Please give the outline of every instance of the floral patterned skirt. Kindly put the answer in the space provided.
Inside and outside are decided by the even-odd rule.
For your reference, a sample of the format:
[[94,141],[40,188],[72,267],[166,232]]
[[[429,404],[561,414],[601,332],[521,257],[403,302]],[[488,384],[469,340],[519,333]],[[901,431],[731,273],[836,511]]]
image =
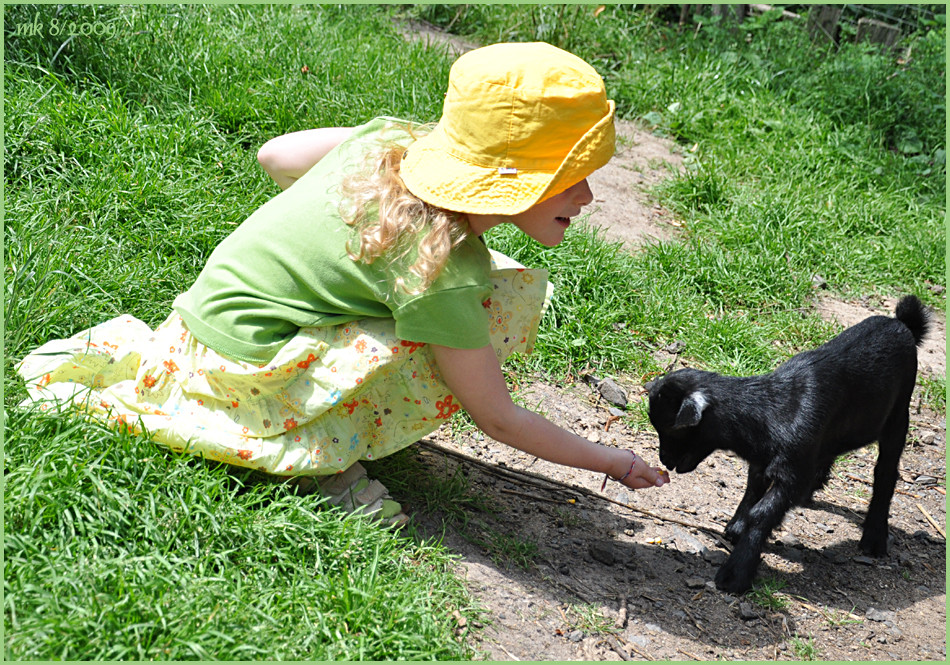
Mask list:
[[[461,407],[441,379],[429,347],[396,338],[392,319],[367,319],[337,326],[301,328],[268,364],[258,365],[228,359],[198,342],[175,312],[154,331],[134,317],[123,315],[63,340],[51,340],[22,360],[17,368],[30,396],[22,405],[45,410],[67,406],[80,409],[91,417],[142,432],[168,448],[276,475],[327,475],[340,472],[359,460],[372,460],[394,453],[435,430]],[[549,301],[551,291],[546,271],[526,269],[507,257],[493,252],[493,296],[485,303],[491,341],[500,362],[515,352],[528,353],[532,350],[540,318]]]

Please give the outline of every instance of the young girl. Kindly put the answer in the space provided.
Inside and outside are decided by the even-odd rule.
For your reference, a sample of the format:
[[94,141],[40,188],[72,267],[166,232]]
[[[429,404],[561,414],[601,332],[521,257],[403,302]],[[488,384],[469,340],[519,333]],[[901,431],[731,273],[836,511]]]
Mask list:
[[258,160],[284,191],[260,208],[216,248],[193,286],[174,301],[172,315],[154,331],[130,316],[122,316],[66,339],[51,341],[23,360],[18,369],[40,409],[68,400],[96,417],[144,430],[170,448],[280,476],[315,478],[331,502],[400,525],[406,518],[380,482],[369,480],[358,461],[382,458],[422,438],[463,407],[486,436],[548,461],[598,472],[635,489],[664,485],[666,478],[631,451],[593,444],[512,403],[499,363],[513,352],[530,352],[549,289],[545,271],[529,270],[486,248],[481,235],[499,224],[512,224],[545,246],[559,245],[571,221],[593,199],[586,177],[609,161],[614,149],[614,104],[595,70],[573,55],[543,43],[493,45],[464,54],[451,69],[442,118],[432,131],[418,137],[406,122],[380,117],[359,127],[312,129],[275,138],[260,148]]

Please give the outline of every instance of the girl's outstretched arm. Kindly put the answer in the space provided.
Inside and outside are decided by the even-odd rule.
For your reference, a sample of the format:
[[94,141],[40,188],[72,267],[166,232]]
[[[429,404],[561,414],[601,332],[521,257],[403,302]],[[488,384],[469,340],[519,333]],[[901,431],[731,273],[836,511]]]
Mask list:
[[298,131],[276,137],[266,142],[259,150],[257,156],[259,162],[266,172],[275,180],[282,190],[287,188],[303,175],[335,147],[350,135],[352,128],[344,127],[332,127]]
[[475,422],[476,426],[489,437],[547,461],[606,474],[619,479],[629,473],[623,483],[634,490],[663,484],[668,480],[638,458],[631,471],[631,456],[628,451],[596,444],[561,428],[539,415],[513,404],[493,348],[488,346],[477,349],[458,349],[431,344],[443,380]]

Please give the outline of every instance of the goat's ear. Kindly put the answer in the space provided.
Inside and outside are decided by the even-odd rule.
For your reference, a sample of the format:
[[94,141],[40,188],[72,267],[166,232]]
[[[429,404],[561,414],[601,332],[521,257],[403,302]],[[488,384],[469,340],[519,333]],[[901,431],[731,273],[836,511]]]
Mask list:
[[688,395],[682,403],[676,417],[674,424],[674,429],[680,429],[695,426],[699,424],[701,420],[703,412],[709,403],[705,396],[700,391],[696,391]]

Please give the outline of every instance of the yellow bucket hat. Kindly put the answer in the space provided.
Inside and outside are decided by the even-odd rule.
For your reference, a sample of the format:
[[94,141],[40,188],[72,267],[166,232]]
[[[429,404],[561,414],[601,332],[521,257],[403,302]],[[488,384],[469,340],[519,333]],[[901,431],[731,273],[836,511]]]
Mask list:
[[412,143],[401,160],[400,176],[411,193],[431,205],[462,213],[514,215],[573,186],[607,163],[615,150],[614,101],[607,99],[603,79],[589,64],[572,54],[545,43],[503,43],[476,49],[461,56],[452,66],[441,119],[432,132]]

